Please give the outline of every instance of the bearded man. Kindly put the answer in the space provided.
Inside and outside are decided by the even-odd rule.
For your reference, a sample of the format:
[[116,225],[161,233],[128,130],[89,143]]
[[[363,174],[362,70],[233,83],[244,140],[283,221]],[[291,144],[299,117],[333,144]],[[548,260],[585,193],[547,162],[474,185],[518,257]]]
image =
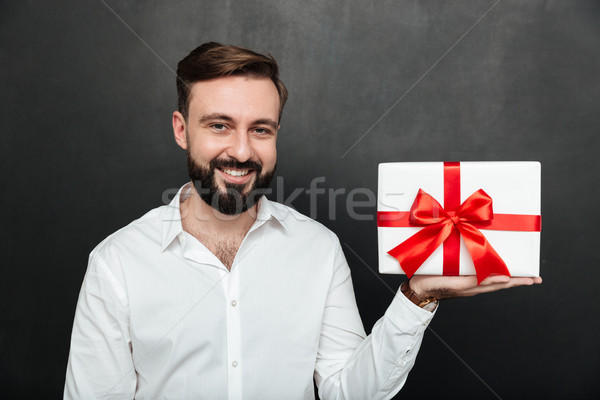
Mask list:
[[194,50],[178,64],[177,79],[179,106],[172,118],[175,142],[186,151],[191,182],[182,187],[169,205],[155,209],[105,239],[92,251],[76,309],[65,388],[66,399],[314,399],[313,378],[321,399],[388,399],[399,391],[413,365],[426,328],[434,314],[439,298],[470,295],[523,284],[540,283],[540,278],[490,277],[478,287],[475,277],[416,277],[404,284],[370,335],[366,336],[356,305],[350,271],[336,236],[320,224],[283,205],[270,201],[262,195],[276,168],[276,141],[287,90],[278,77],[278,68],[274,59],[240,47],[206,43]]

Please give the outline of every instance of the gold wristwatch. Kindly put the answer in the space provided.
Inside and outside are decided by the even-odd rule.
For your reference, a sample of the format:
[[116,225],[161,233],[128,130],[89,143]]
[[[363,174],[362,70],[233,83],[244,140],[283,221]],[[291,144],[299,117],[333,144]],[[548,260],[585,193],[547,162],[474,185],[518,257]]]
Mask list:
[[434,297],[430,297],[423,299],[419,296],[410,288],[409,281],[404,281],[400,287],[400,291],[412,302],[416,305],[428,311],[433,312],[436,308],[438,304],[438,299]]

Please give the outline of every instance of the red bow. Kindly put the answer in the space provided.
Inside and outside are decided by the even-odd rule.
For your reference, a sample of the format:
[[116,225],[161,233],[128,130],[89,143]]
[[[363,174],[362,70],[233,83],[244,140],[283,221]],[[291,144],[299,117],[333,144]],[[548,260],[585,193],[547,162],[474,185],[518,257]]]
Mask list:
[[410,225],[427,226],[388,252],[392,256],[398,260],[406,275],[410,278],[423,263],[451,234],[456,228],[460,232],[471,255],[477,275],[478,284],[492,274],[497,274],[510,276],[507,266],[480,231],[473,223],[489,222],[493,219],[492,198],[480,188],[468,198],[453,212],[444,210],[442,206],[431,196],[420,188],[410,211]]

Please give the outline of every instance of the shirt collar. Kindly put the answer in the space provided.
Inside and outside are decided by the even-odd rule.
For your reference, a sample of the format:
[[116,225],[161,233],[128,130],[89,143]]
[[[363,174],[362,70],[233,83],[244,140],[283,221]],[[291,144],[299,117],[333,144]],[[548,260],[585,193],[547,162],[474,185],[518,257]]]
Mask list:
[[[161,251],[164,251],[172,242],[178,236],[183,233],[180,209],[181,202],[188,198],[191,193],[192,184],[189,182],[182,186],[168,205],[164,206],[162,217],[162,242]],[[263,195],[259,200],[258,205],[258,211],[256,220],[251,230],[255,229],[259,226],[271,219],[278,221],[285,229],[289,228],[286,218],[285,211],[273,204]]]
[[258,205],[258,211],[256,220],[255,224],[258,223],[262,224],[262,223],[267,221],[273,219],[280,223],[285,229],[289,229],[289,225],[286,220],[286,216],[289,216],[283,208],[277,206],[277,205],[270,201],[263,195],[259,200]]
[[180,203],[188,197],[189,197],[191,188],[191,183],[187,183],[182,186],[168,205],[164,206],[162,216],[162,242],[161,251],[164,251],[172,242],[177,236],[183,233],[180,209]]

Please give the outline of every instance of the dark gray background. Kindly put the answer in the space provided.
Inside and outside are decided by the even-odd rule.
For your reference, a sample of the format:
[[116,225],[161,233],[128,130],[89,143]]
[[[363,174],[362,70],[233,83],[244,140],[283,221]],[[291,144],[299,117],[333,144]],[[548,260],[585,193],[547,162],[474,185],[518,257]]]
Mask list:
[[[598,223],[598,129],[600,125],[600,1],[358,1],[214,1],[2,1],[0,6],[1,68],[0,169],[2,176],[0,243],[2,274],[0,281],[0,398],[57,398],[62,392],[73,315],[89,252],[107,235],[163,202],[163,192],[186,182],[185,156],[173,141],[170,120],[176,101],[174,74],[177,61],[202,42],[214,40],[272,53],[278,60],[291,95],[283,117],[279,140],[279,176],[284,177],[283,193],[308,187],[313,177],[326,177],[321,187],[350,190],[363,187],[376,192],[377,163],[389,161],[490,160],[538,160],[542,162],[543,209],[542,264],[543,285],[443,302],[426,336],[416,364],[401,394],[409,398],[591,399],[599,396],[600,358]],[[329,218],[327,196],[319,196],[316,217],[339,235],[352,270],[358,303],[368,332],[394,296],[386,287],[398,288],[402,277],[377,275],[376,222],[353,220],[344,209],[345,196],[338,197],[336,218]],[[309,197],[304,192],[292,205],[309,214]],[[340,157],[377,121],[368,134],[344,157]],[[374,217],[375,206],[360,211]]]

